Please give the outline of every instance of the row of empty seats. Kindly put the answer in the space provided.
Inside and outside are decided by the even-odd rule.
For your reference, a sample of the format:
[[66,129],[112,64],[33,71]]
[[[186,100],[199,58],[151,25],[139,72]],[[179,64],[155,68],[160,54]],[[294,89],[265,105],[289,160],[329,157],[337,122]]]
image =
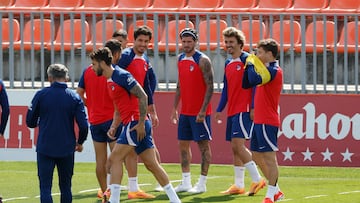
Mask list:
[[0,9],[12,11],[33,11],[56,12],[78,11],[91,12],[101,11],[124,12],[175,12],[258,12],[262,13],[269,12],[312,13],[316,12],[325,13],[353,13],[360,12],[360,0],[240,0],[242,1],[234,0],[0,0]]
[[[79,19],[69,20],[64,20],[61,26],[56,29],[54,23],[47,19],[36,19],[26,22],[21,32],[19,22],[13,18],[12,27],[12,34],[10,37],[10,19],[2,18],[2,47],[7,49],[12,39],[14,48],[18,50],[22,47],[26,50],[34,49],[39,50],[42,46],[47,49],[53,48],[57,51],[62,49],[67,50],[82,48],[82,44],[89,51],[94,48],[102,46],[104,41],[111,38],[112,33],[116,30],[123,28],[123,23],[119,20],[115,21],[111,19],[97,21],[94,28],[89,28],[91,27],[88,22]],[[338,52],[344,52],[346,43],[348,52],[356,52],[356,47],[360,42],[360,22],[357,24],[353,21],[344,26],[340,32],[340,38],[336,40],[337,29],[333,21],[320,21],[312,22],[306,27],[305,36],[305,48],[306,52],[313,52],[315,47],[315,52],[321,52],[325,49],[335,50],[335,46]],[[266,26],[264,22],[257,20],[243,20],[239,24],[235,25],[244,32],[246,38],[245,51],[257,45],[256,44],[261,38],[271,37],[277,40],[281,44],[285,51],[292,48],[299,52],[301,51],[301,27],[299,22],[287,20],[277,21],[272,24],[270,33],[270,27]],[[174,51],[179,44],[180,40],[176,32],[186,27],[196,28],[192,21],[180,20],[175,20],[167,22],[167,27],[161,29],[159,25],[155,25],[154,20],[137,20],[135,26],[146,24],[152,29],[157,29],[159,34],[157,41],[159,51]],[[201,50],[205,50],[209,47],[212,51],[219,47],[224,48],[222,32],[228,25],[225,20],[205,20],[200,22],[197,28],[199,31],[199,45]],[[133,40],[134,23],[131,23],[128,28],[130,44]],[[152,38],[150,47],[153,46],[154,40]],[[20,32],[24,33],[22,41]]]

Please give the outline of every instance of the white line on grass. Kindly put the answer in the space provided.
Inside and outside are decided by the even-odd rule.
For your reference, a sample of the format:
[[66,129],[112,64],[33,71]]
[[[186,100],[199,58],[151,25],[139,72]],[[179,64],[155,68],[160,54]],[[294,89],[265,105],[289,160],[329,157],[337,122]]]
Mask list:
[[313,195],[315,196],[311,196],[303,197],[306,199],[314,198],[325,197],[329,195]]
[[29,199],[29,197],[16,197],[12,198],[4,199],[2,200],[3,202],[17,200]]
[[360,193],[360,191],[350,191],[346,192],[342,192],[338,193],[340,195],[348,194],[355,193]]

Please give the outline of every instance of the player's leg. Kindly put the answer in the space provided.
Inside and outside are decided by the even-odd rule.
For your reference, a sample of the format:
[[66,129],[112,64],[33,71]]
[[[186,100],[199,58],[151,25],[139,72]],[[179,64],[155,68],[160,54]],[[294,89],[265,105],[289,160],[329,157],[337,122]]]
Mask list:
[[125,165],[128,175],[128,188],[129,192],[135,192],[139,190],[138,183],[137,175],[137,171],[138,157],[134,150],[133,150],[126,156],[125,161]]
[[192,158],[191,147],[190,149],[190,144],[193,139],[193,137],[190,122],[190,116],[180,115],[179,119],[178,130],[178,145],[180,154],[180,158],[182,174],[182,181],[175,189],[176,192],[182,192],[187,191],[192,188],[191,179],[190,166]]
[[40,202],[43,203],[52,203],[53,201],[51,194],[52,185],[54,168],[55,168],[55,162],[52,158],[40,153],[37,153],[37,162],[38,174],[40,190]]
[[73,172],[74,168],[74,154],[71,155],[66,157],[58,158],[56,160],[57,170],[58,172],[59,182],[60,194],[61,192],[60,201],[62,203],[68,203],[72,202],[72,193],[71,189]]
[[193,193],[199,193],[206,192],[206,186],[208,171],[209,169],[212,156],[210,145],[209,141],[212,139],[211,134],[210,116],[206,116],[204,122],[202,123],[198,123],[196,122],[196,118],[195,116],[191,118],[191,124],[193,135],[194,141],[196,141],[201,155],[201,173],[198,181],[194,186],[193,188],[188,191],[188,192]]

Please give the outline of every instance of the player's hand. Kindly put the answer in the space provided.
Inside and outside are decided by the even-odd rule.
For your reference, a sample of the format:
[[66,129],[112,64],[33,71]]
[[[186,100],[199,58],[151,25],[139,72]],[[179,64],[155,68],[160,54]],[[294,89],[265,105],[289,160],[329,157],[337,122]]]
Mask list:
[[154,111],[154,113],[150,113],[151,123],[152,121],[152,127],[158,127],[159,123],[159,120],[157,115]]
[[250,112],[250,119],[253,120],[254,118],[254,109],[251,109]]
[[143,140],[146,134],[145,129],[145,123],[143,122],[138,122],[135,126],[130,129],[130,132],[134,130],[135,130],[137,134],[137,138],[138,140],[139,141]]
[[83,150],[83,145],[79,144],[77,144],[75,148],[75,151],[80,152],[84,151]]
[[204,122],[206,114],[204,113],[206,112],[202,112],[198,113],[198,114],[196,118],[196,122],[198,123],[200,123]]
[[216,112],[215,115],[215,119],[218,124],[221,124],[222,123],[221,116],[221,112]]
[[107,136],[111,139],[114,140],[117,138],[115,136],[117,129],[118,128],[112,127],[111,126],[107,132]]
[[173,124],[177,124],[179,119],[178,115],[178,111],[175,109],[173,109],[171,113],[170,119]]

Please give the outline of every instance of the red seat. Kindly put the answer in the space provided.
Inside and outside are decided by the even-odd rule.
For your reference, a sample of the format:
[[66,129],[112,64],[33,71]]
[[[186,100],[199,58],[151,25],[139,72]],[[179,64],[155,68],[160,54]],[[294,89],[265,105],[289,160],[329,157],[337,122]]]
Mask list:
[[153,0],[153,3],[151,7],[145,8],[145,11],[154,12],[169,12],[178,11],[179,9],[184,7],[186,3],[186,0]]
[[13,5],[6,8],[6,10],[15,11],[24,11],[38,10],[42,7],[46,6],[48,1],[46,0],[16,0]]
[[110,10],[110,8],[114,7],[116,4],[117,0],[84,0],[82,5],[80,7],[76,7],[76,11],[92,12],[101,11],[106,11]]
[[[19,40],[20,32],[20,27],[19,23],[16,19],[12,19],[12,20],[6,18],[2,18],[2,39],[2,47],[3,49],[8,48],[8,47],[10,43],[10,35],[14,36],[13,37],[12,41],[15,42]],[[10,33],[10,27],[11,21],[13,26],[12,33]]]
[[238,0],[224,0],[224,1],[223,5],[215,9],[216,12],[246,12],[250,10],[250,8],[252,8],[256,7],[257,0],[242,0],[240,4]]
[[92,50],[95,48],[98,48],[103,46],[106,41],[112,38],[112,35],[115,31],[123,28],[123,22],[119,20],[107,19],[104,21],[101,20],[96,23],[95,28],[95,33],[94,31],[90,32],[92,33],[92,38],[90,42],[86,44],[86,49],[91,51]]
[[275,12],[286,12],[284,11],[292,6],[292,0],[259,0],[257,7],[251,8],[250,9],[251,12],[255,12],[259,13],[268,12],[270,13]]
[[[182,29],[187,28],[194,28],[194,24],[190,21],[182,20],[175,21],[177,20],[173,20],[168,22],[167,26],[168,27],[163,30],[161,39],[158,44],[158,47],[159,51],[166,51],[166,47],[170,51],[176,51],[176,47],[181,43],[181,40],[179,36],[179,33]],[[166,37],[167,35],[168,39],[167,41]]]
[[6,9],[6,8],[11,6],[15,3],[14,2],[13,0],[0,0],[0,9]]
[[[269,37],[271,37],[276,40],[280,45],[281,41],[281,33],[282,35],[282,45],[285,51],[289,50],[291,47],[294,48],[294,46],[299,44],[300,43],[301,35],[301,27],[298,21],[283,20],[285,21],[277,21],[273,23],[272,28],[272,37],[270,33],[269,32]],[[281,30],[281,26],[282,24],[282,28]]]
[[360,8],[360,1],[358,0],[330,0],[329,4],[330,5],[326,8],[321,9],[321,12],[324,13],[336,13],[340,14],[347,13],[355,13],[357,12],[357,8]]
[[[14,43],[14,49],[21,49],[21,44],[23,44],[24,51],[25,50],[30,50],[32,46],[33,47],[35,51],[41,49],[41,45],[42,41],[45,48],[51,41],[51,30],[55,31],[54,26],[51,20],[49,19],[35,19],[32,21],[27,21],[25,25],[22,33],[24,34],[23,38],[24,39]],[[43,35],[43,40],[41,37],[42,33]],[[32,38],[33,36],[33,40],[32,42]]]
[[[358,47],[358,53],[360,50],[360,23],[356,24],[353,20],[353,22],[349,22],[346,24],[347,28],[347,33],[345,33],[345,25],[341,31],[340,36],[340,38],[338,44],[336,45],[337,51],[342,53],[345,52],[345,43],[347,46],[347,51],[351,53],[353,53],[357,50],[354,48]],[[334,46],[331,46],[331,50],[334,51]],[[356,27],[358,31],[358,32],[357,36],[356,34]],[[345,42],[345,37],[347,41]],[[356,45],[356,41],[357,39],[357,43]]]
[[[154,41],[154,36],[155,28],[158,32],[160,29],[159,30],[159,25],[155,25],[155,22],[152,20],[146,20],[146,22],[143,20],[137,20],[135,23],[135,27],[141,26],[144,25],[148,26],[152,31],[153,32],[152,37],[152,39],[150,41],[149,48],[152,48]],[[134,23],[130,23],[129,25],[128,32],[129,45],[131,46],[131,45],[134,41],[134,36],[133,34],[135,29],[134,27]],[[160,35],[161,33],[159,32],[157,41],[158,43],[161,37]]]
[[188,4],[184,7],[179,9],[180,12],[205,12],[214,11],[216,7],[217,8],[221,6],[221,1],[223,0],[188,0]]
[[[245,41],[244,50],[249,51],[251,47],[256,47],[257,44],[260,40],[265,38],[266,34],[266,27],[264,22],[257,20],[243,20],[238,24],[238,28],[244,33],[246,42]],[[250,27],[251,25],[251,29]]]
[[49,0],[49,4],[46,6],[41,8],[40,10],[48,12],[52,12],[59,13],[63,12],[72,11],[76,8],[81,6],[83,0]]
[[[199,46],[200,50],[206,50],[209,46],[210,50],[214,50],[217,48],[223,48],[224,46],[224,41],[223,37],[222,32],[227,26],[227,25],[226,21],[222,20],[210,19],[212,20],[206,21],[207,20],[200,21],[198,29],[199,35]],[[208,39],[208,35],[209,33],[209,37]]]
[[321,9],[323,9],[327,7],[329,3],[329,0],[294,0],[294,3],[292,7],[285,10],[288,12],[297,13],[308,13],[310,14],[315,13],[319,13]]
[[[76,49],[81,48],[82,43],[86,43],[89,42],[89,35],[90,35],[88,23],[79,19],[74,19],[72,24],[70,19],[63,21],[62,25],[59,26],[54,43],[54,50],[59,51],[61,50],[61,45],[63,45],[63,49],[67,51],[71,50],[72,48]],[[84,35],[84,41],[82,41],[82,35]],[[82,25],[84,23],[84,29],[83,31]],[[63,33],[61,27],[61,26],[63,26]],[[63,37],[63,42],[62,40]]]
[[[324,21],[316,21],[315,24],[312,22],[307,26],[305,36],[305,50],[308,54],[314,51],[314,44],[315,46],[315,51],[317,52],[321,52],[325,49],[328,49],[335,44],[334,33],[338,31],[335,27],[335,23],[332,21],[325,21],[325,24],[324,23]],[[301,51],[302,44],[299,44],[295,46],[295,50],[299,52]],[[314,35],[314,29],[316,29],[315,36]],[[323,38],[325,32],[326,39]],[[325,30],[324,28],[324,24],[325,26]],[[325,42],[325,47],[324,45]]]
[[114,7],[110,8],[110,11],[119,12],[125,11],[123,12],[130,11],[142,11],[146,8],[149,7],[152,1],[153,0],[118,0],[118,2]]

